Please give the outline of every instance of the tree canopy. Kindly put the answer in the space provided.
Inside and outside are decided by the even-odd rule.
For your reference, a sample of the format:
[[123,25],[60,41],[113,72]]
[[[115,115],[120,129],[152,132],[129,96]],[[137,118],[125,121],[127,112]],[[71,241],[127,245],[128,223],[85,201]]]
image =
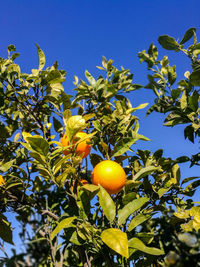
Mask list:
[[[153,44],[138,54],[140,61],[147,63],[148,73],[148,85],[136,84],[129,69],[117,68],[111,59],[102,58],[102,66],[98,66],[100,75],[96,78],[86,70],[84,80],[74,76],[74,95],[68,94],[64,89],[63,84],[66,78],[66,70],[60,70],[57,61],[50,67],[45,68],[45,54],[37,44],[39,64],[30,74],[21,72],[21,67],[15,62],[19,56],[14,45],[8,45],[8,58],[0,58],[0,185],[0,247],[4,255],[0,262],[6,266],[100,266],[199,266],[200,258],[200,202],[194,202],[193,197],[200,184],[200,176],[181,178],[180,163],[190,162],[190,166],[199,165],[200,153],[192,156],[186,155],[174,159],[164,157],[162,148],[156,151],[145,150],[145,143],[151,141],[138,130],[141,122],[136,115],[138,110],[146,107],[149,103],[142,103],[134,108],[128,95],[136,90],[151,89],[155,95],[155,103],[148,108],[147,115],[156,112],[165,114],[164,126],[173,127],[179,124],[184,124],[184,137],[193,143],[199,140],[200,132],[199,105],[200,70],[200,45],[197,41],[196,28],[189,28],[179,42],[168,35],[159,36],[158,41],[163,49],[181,53],[189,59],[191,64],[185,71],[184,77],[178,81],[176,71],[177,66],[171,66],[167,55],[160,59],[157,47]],[[92,184],[92,172],[95,166],[104,160],[114,161],[123,167],[126,175],[126,183],[119,193],[110,195],[103,186]],[[13,244],[13,237],[15,230],[6,217],[7,212],[12,212],[21,226],[20,237],[26,249],[23,253],[13,250],[13,255],[7,256],[6,243]],[[77,146],[84,141],[93,148],[87,158],[77,152]],[[143,149],[134,150],[135,143],[142,141]],[[61,139],[65,133],[68,141],[67,145],[63,145]],[[77,137],[76,134],[82,131],[87,133],[86,137]]]

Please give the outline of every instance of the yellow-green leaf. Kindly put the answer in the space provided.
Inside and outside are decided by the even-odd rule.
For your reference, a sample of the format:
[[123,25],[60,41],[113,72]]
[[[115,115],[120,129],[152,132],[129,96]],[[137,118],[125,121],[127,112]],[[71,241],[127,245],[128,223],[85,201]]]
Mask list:
[[143,168],[138,172],[137,172],[133,178],[134,182],[135,181],[138,179],[140,179],[147,175],[148,175],[154,172],[160,168],[158,167],[153,166],[149,166],[144,168]]
[[98,192],[99,202],[103,210],[105,215],[110,222],[112,222],[114,220],[116,213],[116,208],[114,203],[111,197],[107,191],[101,186],[100,187],[100,191]]
[[19,74],[20,74],[21,71],[19,65],[16,64],[12,64],[8,66],[7,71],[9,73],[15,72]]
[[159,256],[159,255],[163,255],[164,253],[164,251],[160,249],[152,247],[147,247],[140,239],[136,238],[131,238],[133,239],[130,239],[128,243],[129,247],[129,248],[133,248],[144,252],[148,254]]
[[131,220],[131,221],[128,227],[128,231],[130,231],[134,229],[136,227],[144,222],[150,218],[151,218],[151,215],[146,215],[140,214],[136,216]]
[[44,156],[46,156],[48,154],[49,148],[49,143],[44,139],[40,136],[38,135],[37,135],[30,137],[26,137],[26,140],[33,149],[40,154]]
[[130,202],[126,205],[120,210],[119,209],[118,216],[118,223],[119,225],[123,224],[130,215],[138,209],[140,209],[145,203],[149,201],[149,198],[147,197],[141,197],[143,198],[139,198],[134,200]]
[[180,102],[181,109],[184,110],[187,106],[187,100],[186,91],[184,91],[181,97]]
[[127,234],[121,231],[120,229],[111,228],[103,231],[101,235],[101,238],[104,243],[113,250],[120,254],[121,255],[127,258],[129,257],[128,248],[128,243]]
[[53,240],[56,235],[63,229],[69,227],[69,225],[76,219],[75,215],[74,217],[70,217],[65,219],[58,223],[58,225],[56,227],[53,231],[51,235],[51,240]]
[[82,188],[86,190],[86,191],[93,192],[91,193],[99,191],[100,188],[98,188],[100,187],[92,184],[85,184]]
[[40,47],[39,48],[38,44],[36,44],[38,54],[39,64],[39,65],[38,69],[41,70],[42,70],[45,64],[45,57],[44,53]]
[[181,219],[186,219],[190,217],[190,211],[188,210],[179,210],[173,214],[175,215],[175,216]]
[[160,199],[166,192],[168,192],[170,190],[170,186],[169,188],[160,188],[157,193],[158,193]]

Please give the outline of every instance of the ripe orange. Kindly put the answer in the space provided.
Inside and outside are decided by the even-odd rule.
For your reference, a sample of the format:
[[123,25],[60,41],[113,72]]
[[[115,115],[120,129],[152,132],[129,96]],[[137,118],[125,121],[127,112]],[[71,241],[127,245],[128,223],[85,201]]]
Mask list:
[[5,183],[5,182],[2,175],[0,175],[0,185],[6,184]]
[[104,189],[106,189],[109,194],[115,194],[119,192],[123,187],[125,185],[126,179],[126,174],[123,168],[122,168],[120,164],[119,164],[114,161],[108,160],[104,160],[97,164],[94,169],[92,173],[92,183],[96,185],[100,184]]
[[[91,145],[87,143],[91,140],[88,138],[81,142],[79,143],[76,148],[76,154],[82,157],[83,158],[87,157],[90,152],[91,148]],[[73,139],[73,144],[74,144],[79,141],[79,138],[82,139],[86,137],[87,137],[87,133],[83,132],[78,132]],[[69,145],[69,141],[66,135],[64,135],[60,140],[63,146],[67,146]],[[68,155],[70,152],[70,150],[65,150],[63,153],[66,155]]]

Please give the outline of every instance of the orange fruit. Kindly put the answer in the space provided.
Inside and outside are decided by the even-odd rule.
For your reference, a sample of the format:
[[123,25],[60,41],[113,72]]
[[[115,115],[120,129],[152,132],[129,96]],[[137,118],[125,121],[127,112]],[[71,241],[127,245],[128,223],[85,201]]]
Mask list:
[[5,182],[2,175],[0,175],[0,185],[6,184],[5,183]]
[[[87,143],[91,140],[88,138],[78,144],[76,148],[76,154],[82,157],[83,158],[87,157],[90,152],[91,148],[91,145]],[[87,137],[87,133],[83,132],[78,132],[73,139],[73,144],[77,144],[75,143],[79,141],[79,139],[83,139],[83,138]],[[69,145],[69,141],[66,135],[64,135],[60,140],[63,146],[67,146]],[[68,155],[70,152],[70,150],[65,150],[63,153],[66,155]]]
[[121,165],[117,163],[114,161],[108,160],[104,160],[97,164],[93,170],[92,175],[92,182],[95,186],[96,185],[100,184],[109,194],[115,194],[119,192],[123,187],[125,185],[126,179],[126,174],[124,170],[121,166]]
[[[78,182],[77,187],[80,186],[82,186],[88,184],[89,184],[87,180],[83,179],[80,180],[81,184],[82,185],[78,185],[80,184]],[[75,180],[74,182],[73,180],[72,185],[72,186],[70,187],[72,192],[74,189]]]

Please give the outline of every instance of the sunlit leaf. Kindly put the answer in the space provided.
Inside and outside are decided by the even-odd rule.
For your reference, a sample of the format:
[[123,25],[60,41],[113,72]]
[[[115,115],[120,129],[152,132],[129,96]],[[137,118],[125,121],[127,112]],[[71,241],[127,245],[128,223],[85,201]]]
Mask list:
[[120,225],[124,223],[129,216],[137,210],[141,208],[143,205],[149,201],[149,198],[147,197],[141,197],[143,198],[139,198],[134,200],[130,202],[121,209],[119,210],[118,215],[118,224]]
[[179,47],[179,45],[174,38],[167,35],[163,35],[159,37],[158,40],[158,41],[162,47],[168,50],[177,50]]
[[129,248],[133,248],[144,252],[148,254],[159,256],[159,255],[163,255],[166,253],[162,250],[157,248],[151,247],[149,247],[145,246],[145,245],[140,239],[136,238],[131,238],[133,239],[130,239],[128,243],[129,247]]
[[131,231],[136,227],[144,222],[150,218],[151,218],[151,215],[147,215],[139,214],[135,216],[131,221],[128,227],[128,231]]
[[42,70],[45,64],[45,57],[44,53],[41,48],[40,48],[38,44],[36,44],[38,55],[39,62],[39,66],[38,69],[41,70]]
[[15,160],[11,160],[11,161],[4,163],[0,162],[0,170],[3,172],[5,172],[9,170],[14,164]]
[[58,224],[51,234],[51,240],[53,240],[56,235],[62,230],[68,227],[69,227],[69,225],[76,219],[75,215],[74,217],[71,217],[64,219],[60,222]]
[[35,136],[29,137],[27,137],[27,141],[33,149],[39,153],[40,154],[44,156],[46,156],[48,154],[49,148],[49,143],[44,139],[40,136],[36,135]]
[[159,168],[160,167],[149,166],[144,168],[143,168],[138,172],[134,175],[133,180],[135,181],[139,179],[141,179],[146,176],[158,170]]
[[128,258],[129,255],[128,250],[128,241],[126,233],[123,232],[119,229],[111,228],[103,231],[101,235],[101,238],[104,243],[113,250],[125,257]]
[[111,197],[107,191],[101,186],[100,187],[100,191],[98,192],[99,202],[102,208],[104,213],[108,220],[112,222],[115,218],[116,212],[116,208],[114,203]]

